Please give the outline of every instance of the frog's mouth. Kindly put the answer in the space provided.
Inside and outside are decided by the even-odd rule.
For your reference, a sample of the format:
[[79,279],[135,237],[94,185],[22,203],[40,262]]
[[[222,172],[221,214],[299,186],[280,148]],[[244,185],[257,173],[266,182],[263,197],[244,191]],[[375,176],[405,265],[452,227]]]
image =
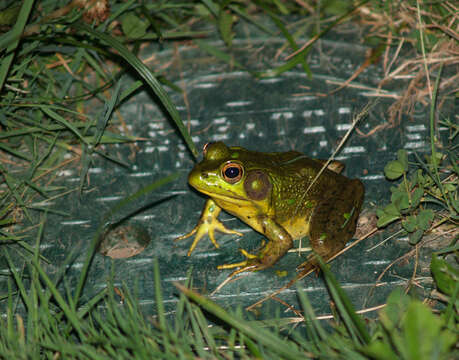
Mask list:
[[[213,198],[221,199],[222,200],[233,203],[248,203],[252,202],[249,199],[245,198],[230,190],[221,188],[220,186],[216,185],[212,188],[212,192],[211,190],[192,185],[196,190]],[[222,193],[219,192],[219,190],[222,190]]]

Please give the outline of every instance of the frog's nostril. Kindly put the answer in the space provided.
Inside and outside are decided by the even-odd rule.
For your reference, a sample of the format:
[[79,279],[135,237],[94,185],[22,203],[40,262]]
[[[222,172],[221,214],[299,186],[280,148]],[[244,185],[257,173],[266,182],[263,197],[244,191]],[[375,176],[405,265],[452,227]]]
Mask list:
[[201,172],[201,179],[207,179],[208,178],[208,174],[205,172]]

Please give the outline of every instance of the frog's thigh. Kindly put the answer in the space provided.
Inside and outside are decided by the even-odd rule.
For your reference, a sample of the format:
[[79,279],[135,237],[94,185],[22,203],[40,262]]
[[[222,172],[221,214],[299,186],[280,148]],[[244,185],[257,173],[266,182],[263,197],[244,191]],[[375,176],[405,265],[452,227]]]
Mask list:
[[[351,239],[355,231],[357,221],[363,197],[363,185],[357,180],[348,182],[345,186],[325,195],[322,201],[318,203],[311,217],[309,234],[311,245],[315,252],[325,259],[329,258],[344,248],[346,243]],[[350,218],[346,219],[345,214],[351,214]]]
[[279,224],[272,219],[268,217],[263,217],[260,221],[262,226],[264,235],[270,240],[264,248],[260,252],[259,257],[262,263],[267,267],[272,265],[280,259],[289,249],[293,247],[293,242],[292,238],[288,232]]

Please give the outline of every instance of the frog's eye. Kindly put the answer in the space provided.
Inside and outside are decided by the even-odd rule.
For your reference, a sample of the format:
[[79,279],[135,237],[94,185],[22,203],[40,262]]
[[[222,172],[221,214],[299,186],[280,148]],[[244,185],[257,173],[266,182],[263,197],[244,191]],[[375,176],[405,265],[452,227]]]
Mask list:
[[241,165],[237,163],[234,163],[230,162],[225,165],[222,169],[222,175],[226,182],[233,184],[237,182],[242,178],[243,174],[243,169]]

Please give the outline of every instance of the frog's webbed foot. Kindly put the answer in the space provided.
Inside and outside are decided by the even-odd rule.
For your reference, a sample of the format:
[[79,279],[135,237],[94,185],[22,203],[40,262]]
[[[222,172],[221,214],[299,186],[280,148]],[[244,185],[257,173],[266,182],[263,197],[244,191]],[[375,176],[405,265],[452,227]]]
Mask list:
[[235,234],[241,237],[243,234],[237,231],[226,228],[218,219],[218,216],[221,210],[212,200],[208,200],[205,206],[200,219],[197,225],[188,233],[175,239],[175,242],[195,235],[194,240],[187,254],[189,257],[193,251],[200,240],[207,234],[212,242],[216,248],[219,248],[219,245],[215,239],[215,231],[217,231],[228,234]]
[[219,244],[217,242],[215,238],[215,231],[217,231],[228,234],[234,234],[240,236],[244,235],[237,231],[226,228],[217,218],[213,219],[209,221],[201,218],[200,220],[193,230],[186,234],[175,239],[177,241],[190,237],[196,234],[193,242],[187,254],[189,256],[193,251],[200,240],[207,234],[212,242],[216,248],[219,248]]

